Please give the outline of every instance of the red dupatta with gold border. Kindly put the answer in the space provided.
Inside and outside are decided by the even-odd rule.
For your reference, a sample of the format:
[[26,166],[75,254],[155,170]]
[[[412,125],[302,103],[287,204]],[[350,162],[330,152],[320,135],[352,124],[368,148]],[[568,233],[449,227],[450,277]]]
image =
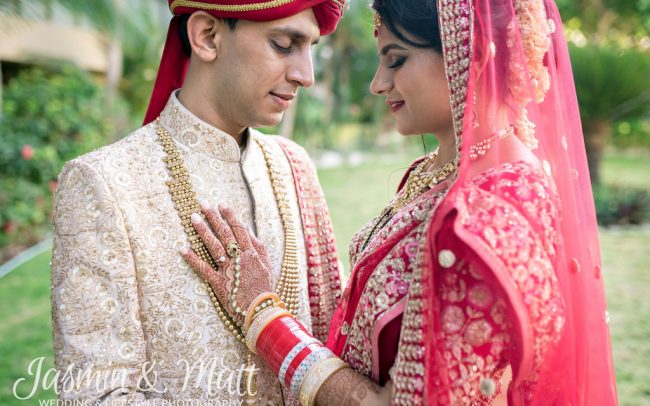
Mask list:
[[323,342],[328,336],[332,315],[339,302],[341,294],[340,271],[333,230],[327,205],[314,167],[306,152],[302,147],[282,137],[275,137],[288,159],[291,167],[301,215],[306,251],[308,271],[308,289],[313,335]]

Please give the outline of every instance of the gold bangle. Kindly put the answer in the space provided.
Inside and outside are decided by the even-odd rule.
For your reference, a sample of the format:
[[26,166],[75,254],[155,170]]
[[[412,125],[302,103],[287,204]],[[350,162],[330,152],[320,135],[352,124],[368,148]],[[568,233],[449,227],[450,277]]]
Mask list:
[[285,309],[273,306],[275,307],[270,307],[263,310],[254,318],[249,328],[245,334],[245,342],[250,351],[257,354],[256,348],[255,348],[257,340],[262,331],[273,321],[282,316],[288,316],[293,318],[292,314]]
[[252,301],[248,308],[246,312],[245,321],[244,325],[246,330],[249,327],[253,319],[266,308],[258,309],[256,308],[269,299],[273,301],[273,306],[284,308],[286,307],[278,295],[272,292],[267,292],[259,295]]
[[338,371],[350,366],[338,357],[331,357],[315,364],[307,373],[300,387],[300,402],[302,406],[311,406],[315,405],[316,395],[321,387],[328,378]]

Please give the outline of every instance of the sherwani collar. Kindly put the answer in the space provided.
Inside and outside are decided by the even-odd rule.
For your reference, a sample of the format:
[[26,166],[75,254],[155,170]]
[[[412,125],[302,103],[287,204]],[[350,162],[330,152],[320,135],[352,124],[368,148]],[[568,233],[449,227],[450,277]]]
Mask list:
[[252,132],[248,130],[248,134],[245,138],[246,143],[242,149],[231,135],[200,119],[181,104],[177,97],[178,90],[171,94],[164,109],[160,115],[160,122],[169,132],[173,139],[191,151],[212,156],[220,160],[230,162],[238,162],[249,155],[245,150],[250,149]]

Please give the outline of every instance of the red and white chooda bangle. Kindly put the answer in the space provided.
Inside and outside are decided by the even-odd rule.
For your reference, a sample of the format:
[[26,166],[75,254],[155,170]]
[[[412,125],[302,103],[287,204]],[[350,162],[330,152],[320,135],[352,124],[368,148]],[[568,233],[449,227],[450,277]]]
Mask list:
[[337,357],[318,340],[309,334],[304,327],[282,308],[278,307],[269,307],[255,315],[246,334],[246,342],[250,350],[260,355],[266,362],[269,367],[279,378],[300,400],[303,405],[310,405],[314,404],[316,393],[324,381],[335,372],[348,365]]

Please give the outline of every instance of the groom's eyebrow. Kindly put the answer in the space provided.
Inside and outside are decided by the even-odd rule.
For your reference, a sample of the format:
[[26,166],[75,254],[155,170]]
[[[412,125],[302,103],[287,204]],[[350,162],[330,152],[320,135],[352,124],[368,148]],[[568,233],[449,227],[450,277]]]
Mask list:
[[384,46],[381,50],[381,55],[386,55],[390,50],[394,49],[403,50],[407,50],[407,49],[395,43],[391,43]]
[[[303,43],[307,42],[309,38],[308,34],[302,31],[293,28],[287,27],[279,27],[271,30],[271,33],[284,35],[290,38],[293,43]],[[311,42],[311,45],[315,45],[319,43],[320,39],[320,34]]]

